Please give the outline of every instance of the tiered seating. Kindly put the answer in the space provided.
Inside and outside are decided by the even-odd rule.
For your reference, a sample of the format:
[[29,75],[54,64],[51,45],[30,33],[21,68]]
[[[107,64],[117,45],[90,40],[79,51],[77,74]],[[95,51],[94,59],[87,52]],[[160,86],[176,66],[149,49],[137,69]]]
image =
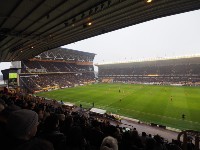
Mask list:
[[87,82],[91,82],[94,81],[94,73],[90,72],[92,73],[84,73],[78,74],[72,73],[68,73],[56,74],[58,73],[52,74],[47,74],[49,73],[44,74],[32,75],[27,76],[25,75],[21,75],[20,79],[21,85],[22,86],[32,92],[36,91],[45,90],[48,86],[50,90],[50,88],[56,86],[58,86],[58,88],[72,87],[76,84],[81,85],[79,84],[83,84]]
[[52,72],[85,72],[92,71],[94,70],[92,65],[86,65],[88,66],[81,65],[77,65],[73,63],[62,62],[58,62],[50,61],[52,62],[46,61],[24,61],[22,64],[22,73],[31,73],[30,69],[31,70],[36,69],[45,69],[47,73]]
[[20,77],[20,84],[22,88],[26,89],[27,92],[35,93],[33,92],[37,91],[43,91],[50,90],[56,88],[60,88],[71,87],[75,85],[75,84],[79,84],[78,85],[90,82],[94,82],[95,77],[94,72],[93,61],[95,54],[84,52],[72,50],[65,49],[61,48],[57,48],[43,53],[29,60],[22,61],[21,66],[22,67]]
[[155,61],[154,64],[149,65],[148,63],[142,62],[141,61],[139,65],[137,64],[132,63],[122,64],[117,64],[99,65],[99,78],[101,79],[105,79],[109,77],[114,79],[114,82],[142,82],[140,83],[148,82],[152,82],[150,83],[156,82],[167,83],[188,84],[194,84],[199,82],[200,80],[200,72],[198,68],[200,67],[200,63],[195,63],[191,64],[186,61],[185,63],[177,63],[179,64],[171,63],[165,64],[164,61],[160,64]]
[[100,76],[113,75],[154,75],[156,74],[161,76],[164,75],[199,75],[200,73],[198,69],[199,66],[200,68],[200,64],[198,65],[186,65],[168,66],[164,66],[156,67],[158,66],[144,67],[135,67],[129,68],[131,67],[117,68],[100,68],[99,73]]

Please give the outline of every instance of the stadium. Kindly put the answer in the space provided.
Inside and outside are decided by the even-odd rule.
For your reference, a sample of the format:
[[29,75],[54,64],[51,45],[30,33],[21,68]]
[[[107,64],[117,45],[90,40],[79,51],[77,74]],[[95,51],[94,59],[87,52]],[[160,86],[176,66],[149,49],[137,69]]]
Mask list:
[[32,93],[44,91],[48,91],[54,89],[70,87],[73,87],[77,85],[83,85],[86,83],[91,83],[95,81],[94,70],[93,65],[93,61],[95,54],[88,53],[79,51],[65,49],[63,48],[59,48],[57,49],[51,50],[40,54],[32,59],[25,61],[23,61],[19,62],[21,67],[20,80],[20,85],[25,88],[22,89],[30,91],[26,91],[30,93],[32,90]]
[[[22,1],[18,0],[11,2],[0,2],[1,11],[3,15],[0,20],[0,62],[11,61],[12,65],[9,69],[2,70],[4,84],[0,86],[0,138],[3,150],[72,150],[105,150],[109,149],[118,150],[200,150],[200,111],[199,107],[200,101],[200,55],[150,59],[108,63],[100,63],[94,64],[94,59],[97,54],[60,47],[61,46],[126,27],[162,17],[199,9],[200,0],[166,1],[147,0],[143,1],[120,0],[86,1],[66,1],[62,0],[56,1]],[[98,67],[98,75],[94,71],[94,66]]]
[[103,81],[101,82],[106,82],[107,79],[109,83],[110,82],[114,82],[133,83],[146,83],[170,85],[170,84],[185,85],[185,86],[190,85],[198,86],[200,82],[199,73],[200,62],[199,61],[200,56],[189,56],[185,57],[173,58],[168,58],[164,59],[164,58],[156,60],[151,59],[151,60],[138,61],[134,62],[115,63],[111,64],[101,64],[97,65],[99,68],[99,78]]
[[[93,70],[93,75],[89,81],[81,82],[81,78],[77,78],[75,81],[79,80],[79,83],[72,82],[72,84],[68,87],[73,87],[85,85],[84,87],[79,87],[71,89],[65,89],[37,94],[40,96],[69,102],[73,104],[80,105],[83,107],[88,108],[92,107],[92,103],[95,103],[95,107],[100,108],[114,114],[122,115],[128,117],[138,117],[136,119],[150,123],[171,127],[179,129],[184,129],[199,130],[199,124],[198,111],[194,111],[198,108],[198,102],[199,96],[198,96],[200,76],[198,68],[200,64],[199,59],[199,56],[191,57],[144,61],[124,63],[106,64],[98,64],[99,70],[98,80],[95,80]],[[188,110],[184,109],[184,104],[180,105],[180,103],[184,103],[184,101],[188,103]],[[184,119],[185,122],[182,126],[182,114],[186,115],[188,119]],[[54,85],[49,86],[49,82],[43,88],[43,92],[49,87],[56,86]],[[41,79],[41,77],[37,76],[36,81],[31,78],[35,83],[38,81],[45,81]],[[179,111],[177,108],[177,112],[172,112],[175,107],[181,107]],[[56,83],[56,79],[52,80],[47,80],[51,83]],[[164,105],[171,105],[171,108],[166,109]],[[157,111],[152,111],[155,106],[159,108]],[[62,76],[59,74],[59,82]],[[148,103],[144,102],[149,98]],[[57,70],[62,70],[58,66]],[[190,97],[192,92],[194,97]],[[147,110],[144,108],[150,106]],[[74,74],[78,74],[81,72],[77,72]],[[153,103],[157,101],[157,105]],[[30,84],[30,81],[25,83]],[[69,95],[66,98],[65,94]],[[138,105],[145,105],[142,107]],[[52,71],[56,73],[56,70]],[[46,73],[49,77],[49,73]],[[61,83],[65,83],[63,80]],[[134,105],[131,107],[128,105]],[[176,119],[179,121],[174,121]]]

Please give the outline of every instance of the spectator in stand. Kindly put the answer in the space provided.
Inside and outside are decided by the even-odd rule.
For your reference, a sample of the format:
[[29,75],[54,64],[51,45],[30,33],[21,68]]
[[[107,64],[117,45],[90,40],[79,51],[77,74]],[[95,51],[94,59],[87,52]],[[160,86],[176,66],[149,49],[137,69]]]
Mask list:
[[145,144],[147,137],[146,132],[142,132],[141,140],[143,145],[145,145]]
[[154,138],[156,142],[155,143],[155,149],[160,150],[167,150],[164,144],[164,142],[163,138],[158,135],[155,135]]
[[105,136],[101,129],[100,122],[96,121],[98,120],[93,120],[92,122],[92,126],[89,132],[89,139],[91,143],[91,145],[93,145],[95,147],[100,147],[102,141]]
[[118,144],[116,139],[110,136],[106,137],[105,137],[102,142],[100,149],[101,150],[118,150]]
[[192,142],[193,138],[190,136],[188,136],[187,139],[187,150],[194,150],[195,148],[195,146]]
[[40,132],[39,137],[43,138],[43,139],[47,140],[53,144],[55,150],[65,150],[66,148],[66,138],[64,134],[60,132],[59,127],[59,119],[57,115],[55,114],[53,114],[46,118],[46,121],[45,119],[44,123],[43,127],[41,127],[42,129],[41,134]]
[[38,123],[38,116],[36,112],[29,110],[23,109],[18,110],[14,111],[9,115],[6,126],[7,132],[7,137],[5,137],[4,148],[5,146],[6,150],[11,150],[15,149],[21,145],[31,140],[36,135]]
[[69,132],[67,143],[68,149],[73,150],[85,150],[87,146],[87,143],[85,138],[84,137],[81,127],[77,126],[73,126]]
[[66,136],[69,136],[69,133],[73,125],[73,121],[74,123],[73,118],[71,115],[67,115],[69,116],[66,116],[64,123],[63,129],[62,127],[61,130]]
[[144,147],[140,138],[137,130],[133,130],[132,132],[131,130],[131,137],[134,147],[141,148],[143,148]]
[[150,137],[146,139],[145,150],[154,150],[156,141],[152,138],[150,138]]

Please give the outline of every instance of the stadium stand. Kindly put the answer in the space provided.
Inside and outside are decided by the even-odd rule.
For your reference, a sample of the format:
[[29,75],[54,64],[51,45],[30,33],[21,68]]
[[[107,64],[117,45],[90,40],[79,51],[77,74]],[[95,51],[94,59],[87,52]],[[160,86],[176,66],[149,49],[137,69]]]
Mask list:
[[43,53],[31,59],[27,60],[21,61],[21,67],[22,67],[20,75],[20,84],[22,88],[27,90],[32,93],[39,91],[46,91],[54,89],[70,87],[72,87],[76,85],[82,85],[86,83],[89,83],[94,82],[94,77],[95,79],[94,72],[93,61],[95,54],[84,52],[72,50],[62,48],[58,48]]
[[97,65],[99,69],[99,78],[102,82],[105,79],[109,79],[109,78],[113,79],[113,82],[137,83],[161,84],[166,84],[187,85],[200,85],[200,73],[198,68],[200,67],[200,56],[197,56],[193,57],[189,57],[175,58],[163,59],[153,60],[143,61],[127,62],[123,63],[101,64],[97,64]]

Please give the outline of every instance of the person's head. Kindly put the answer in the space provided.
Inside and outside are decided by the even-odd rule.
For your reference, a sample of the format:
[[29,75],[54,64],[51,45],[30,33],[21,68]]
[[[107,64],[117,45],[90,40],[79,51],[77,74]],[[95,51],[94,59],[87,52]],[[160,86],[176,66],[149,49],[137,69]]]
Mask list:
[[29,104],[29,108],[32,110],[34,110],[36,105],[34,102],[32,102]]
[[63,114],[59,114],[58,117],[60,121],[65,121],[65,115]]
[[67,127],[71,127],[72,126],[74,121],[73,122],[73,117],[70,115],[66,117],[65,120],[65,124]]
[[101,150],[118,150],[118,143],[116,139],[110,136],[106,137],[105,137],[102,142],[100,149]]
[[2,112],[5,108],[6,105],[4,100],[0,99],[0,112]]
[[34,136],[35,136],[36,132],[37,132],[38,120],[38,116],[36,112],[29,110],[25,109],[22,109],[14,111],[9,115],[7,122],[7,129],[9,134],[15,138],[21,139],[28,140]]
[[43,112],[43,120],[47,120],[45,119],[50,116],[50,112],[47,110]]
[[161,144],[163,144],[164,140],[163,142],[163,138],[158,135],[155,135],[154,137],[155,141]]
[[146,137],[146,132],[142,132],[142,136],[145,137]]
[[43,121],[44,117],[44,111],[41,109],[37,109],[36,112],[37,112],[39,121]]
[[58,128],[59,124],[59,119],[57,115],[53,114],[49,116],[48,116],[44,122],[45,128],[45,130],[52,131],[52,130],[56,130]]

